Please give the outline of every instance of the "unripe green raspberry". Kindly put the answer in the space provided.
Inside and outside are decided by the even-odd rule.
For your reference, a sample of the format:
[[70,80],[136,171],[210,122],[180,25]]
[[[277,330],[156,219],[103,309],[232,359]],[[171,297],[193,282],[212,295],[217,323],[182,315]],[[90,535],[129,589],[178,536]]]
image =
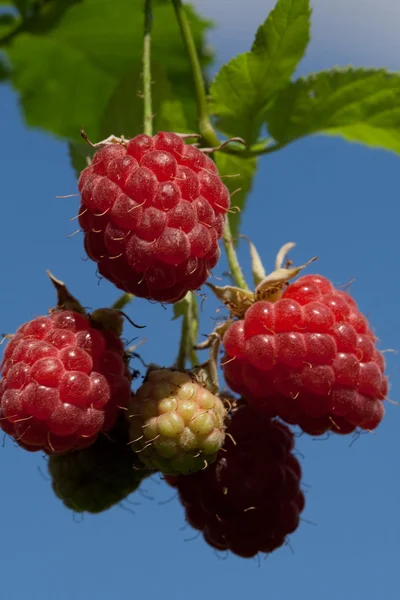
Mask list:
[[76,512],[100,513],[119,503],[138,488],[142,480],[152,473],[138,459],[129,447],[128,426],[123,417],[107,435],[101,435],[91,447],[63,455],[55,455],[50,457],[48,466],[52,481],[52,486],[55,493],[67,507]]
[[127,415],[131,424],[130,429],[131,446],[148,468],[158,470],[167,474],[186,474],[200,470],[214,461],[224,441],[226,409],[220,398],[209,391],[197,382],[193,374],[170,369],[156,369],[150,371],[144,382],[130,402]]

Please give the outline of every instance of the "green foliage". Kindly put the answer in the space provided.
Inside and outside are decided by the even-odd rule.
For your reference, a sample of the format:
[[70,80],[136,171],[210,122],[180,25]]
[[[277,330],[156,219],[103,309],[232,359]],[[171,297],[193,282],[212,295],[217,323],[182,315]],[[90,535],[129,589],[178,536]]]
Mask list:
[[[80,126],[84,127],[90,137],[96,140],[109,135],[104,129],[112,121],[126,131],[137,132],[142,114],[142,103],[136,98],[142,87],[140,82],[143,22],[142,3],[129,0],[82,0],[66,0],[62,3],[49,0],[25,22],[6,47],[13,67],[13,84],[20,94],[25,117],[29,125],[43,128],[61,137],[78,140]],[[155,100],[164,123],[171,123],[173,115],[180,115],[180,120],[193,130],[196,126],[195,103],[189,66],[171,4],[165,0],[157,0],[154,4],[154,24],[152,54],[154,63],[163,65],[162,83],[155,88]],[[196,42],[205,68],[211,59],[204,49],[204,33],[211,24],[199,18],[192,8],[188,8]],[[165,79],[173,91],[169,95],[166,106],[160,106],[166,84]],[[129,115],[115,114],[116,109],[129,106],[130,102],[141,110],[129,109]],[[130,93],[120,100],[117,94]],[[132,73],[136,79],[126,84]],[[51,24],[51,37],[47,32]]]
[[382,148],[400,153],[400,74],[388,72],[382,69],[348,69],[322,72],[300,80],[289,85],[276,96],[273,104],[267,112],[266,119],[270,133],[276,140],[279,145],[285,145],[299,138],[315,133],[322,133],[330,135],[341,136],[350,141]]
[[2,36],[7,33],[14,27],[17,20],[17,16],[7,13],[0,15],[0,35]]
[[0,15],[0,39],[1,39],[9,35],[18,25],[20,21],[15,15],[9,14],[8,13]]
[[[99,123],[98,135],[95,141],[104,139],[112,133],[117,136],[125,135],[128,139],[142,132],[143,126],[143,100],[138,91],[141,85],[141,67],[138,63],[135,69],[129,70],[121,80],[111,96]],[[189,132],[189,127],[183,103],[173,92],[171,85],[161,67],[153,64],[152,71],[153,87],[152,85],[154,119],[153,124],[154,130],[172,130],[178,132]],[[93,157],[94,151],[86,142],[69,142],[72,164],[78,175],[82,169],[87,166],[87,158]]]
[[89,165],[93,156],[95,152],[95,149],[91,147],[85,142],[70,142],[68,146],[69,154],[71,165],[75,172],[78,178],[81,171]]
[[310,6],[308,0],[280,0],[265,22],[258,30],[251,51],[238,56],[222,67],[211,87],[211,110],[218,118],[217,124],[219,129],[228,135],[243,137],[250,145],[257,140],[264,120],[265,111],[274,93],[288,83],[307,47],[310,35]]
[[[121,80],[111,97],[104,113],[100,126],[100,135],[104,137],[113,132],[117,135],[123,134],[127,137],[133,137],[143,131],[143,100],[138,91],[141,85],[141,66],[137,65],[136,69],[129,70]],[[154,64],[152,65],[153,122],[154,131],[172,129],[179,132],[184,132],[188,130],[188,123],[186,118],[183,104],[180,99],[173,94],[172,88],[161,65]]]
[[13,0],[13,3],[21,15],[25,15],[29,9],[30,5],[34,4],[33,0]]
[[13,3],[17,9],[21,16],[25,17],[25,16],[30,13],[28,12],[36,6],[40,5],[40,1],[39,3],[38,0],[13,0]]
[[19,13],[24,19],[31,17],[41,9],[47,4],[48,6],[53,0],[2,0],[0,3],[1,4],[13,5]]

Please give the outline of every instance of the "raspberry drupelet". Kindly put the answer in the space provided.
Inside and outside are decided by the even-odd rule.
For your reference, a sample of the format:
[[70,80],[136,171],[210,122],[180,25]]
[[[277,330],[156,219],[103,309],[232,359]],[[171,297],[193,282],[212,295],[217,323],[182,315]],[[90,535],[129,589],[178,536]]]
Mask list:
[[349,433],[358,428],[372,430],[378,426],[384,415],[383,401],[387,395],[388,387],[383,356],[376,347],[376,338],[354,300],[347,292],[335,289],[327,279],[318,275],[305,275],[289,285],[277,302],[257,301],[247,311],[243,319],[234,321],[225,334],[223,340],[226,354],[222,362],[226,381],[233,390],[244,395],[253,408],[262,414],[279,417],[291,424],[297,424],[307,433],[318,435],[330,430],[342,434]]
[[21,326],[6,347],[1,365],[0,396],[0,427],[24,448],[31,451],[41,450],[49,454],[62,453],[90,446],[101,431],[108,431],[114,424],[122,408],[126,408],[130,395],[131,376],[125,360],[124,347],[120,338],[111,330],[102,329],[99,323],[80,313],[68,310],[56,310],[48,316],[39,317]]
[[97,263],[100,274],[120,288],[137,296],[163,302],[177,302],[190,290],[196,290],[206,281],[212,268],[217,264],[220,254],[218,243],[224,229],[224,216],[229,208],[230,198],[228,190],[221,180],[214,162],[197,148],[186,144],[178,134],[160,132],[153,137],[143,134],[123,143],[110,143],[95,153],[92,164],[81,173],[78,186],[81,194],[79,221],[85,235],[84,245],[88,256]]

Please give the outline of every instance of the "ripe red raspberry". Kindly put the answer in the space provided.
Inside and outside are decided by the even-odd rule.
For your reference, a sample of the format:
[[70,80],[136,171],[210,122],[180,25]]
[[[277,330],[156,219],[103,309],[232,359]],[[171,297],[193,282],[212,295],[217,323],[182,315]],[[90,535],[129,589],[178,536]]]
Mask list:
[[160,132],[156,136],[138,135],[127,143],[110,143],[95,154],[92,164],[82,172],[78,184],[82,202],[79,212],[80,224],[85,233],[85,249],[90,258],[98,263],[99,272],[118,287],[137,296],[164,302],[177,302],[190,290],[198,289],[208,278],[210,270],[217,264],[220,253],[218,241],[223,232],[224,218],[230,203],[229,193],[219,176],[214,162],[195,147],[185,144],[178,134]]
[[376,347],[376,338],[352,297],[348,293],[335,289],[327,279],[318,275],[306,275],[288,286],[280,299],[275,302],[261,301],[254,303],[246,312],[243,320],[234,321],[225,334],[223,339],[226,355],[223,360],[226,381],[233,390],[244,395],[253,408],[263,414],[280,417],[291,424],[298,424],[308,433],[317,435],[329,430],[342,434],[352,432],[357,427],[368,430],[376,428],[384,416],[383,402],[388,390],[384,359]]
[[218,550],[229,550],[242,557],[250,558],[260,552],[269,553],[283,545],[287,536],[295,531],[299,524],[299,516],[306,502],[300,488],[301,468],[293,453],[293,435],[285,425],[257,415],[248,407],[242,404],[234,414],[227,430],[234,440],[227,436],[224,451],[220,453],[217,461],[202,471],[172,480],[172,485],[177,489],[186,513],[186,519],[191,526],[203,532],[205,541]]
[[21,326],[6,347],[0,368],[2,377],[0,381],[0,427],[17,441],[19,445],[31,451],[42,450],[49,454],[61,453],[89,446],[95,441],[100,431],[108,431],[114,424],[121,408],[126,406],[130,397],[130,387],[131,377],[124,359],[124,347],[119,337],[110,330],[102,329],[99,321],[73,311],[57,310],[47,316],[39,317]]

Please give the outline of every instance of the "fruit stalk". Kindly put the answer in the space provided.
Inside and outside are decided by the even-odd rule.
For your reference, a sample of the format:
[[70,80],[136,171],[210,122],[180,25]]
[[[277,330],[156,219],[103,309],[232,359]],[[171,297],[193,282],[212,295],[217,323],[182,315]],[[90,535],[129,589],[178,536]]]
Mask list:
[[197,341],[199,322],[198,308],[197,299],[194,293],[192,291],[190,294],[190,310],[188,318],[189,320],[189,355],[191,363],[193,367],[197,366],[199,362],[197,354],[195,347]]
[[249,288],[246,282],[238,260],[236,252],[234,248],[234,244],[229,221],[229,216],[227,215],[225,220],[225,224],[223,236],[223,241],[232,278],[237,286],[242,289],[248,290]]
[[198,366],[198,359],[196,351],[194,348],[197,339],[198,325],[197,302],[196,298],[192,292],[188,292],[187,296],[184,300],[184,312],[182,318],[181,336],[178,356],[176,362],[176,367],[181,370],[185,370],[187,359],[191,362],[193,367]]
[[152,110],[151,79],[151,36],[152,14],[152,4],[151,0],[145,0],[144,9],[144,33],[143,56],[143,78],[144,110],[144,133],[152,137],[152,121],[153,117]]
[[[198,121],[199,131],[205,144],[211,147],[218,147],[220,142],[211,122],[209,112],[206,92],[204,80],[198,55],[185,9],[181,0],[172,0],[187,52],[193,76],[197,103]],[[241,288],[248,289],[247,285],[240,267],[233,243],[228,219],[226,219],[225,228],[223,238],[224,245],[230,270],[235,283]]]
[[129,293],[124,293],[112,304],[111,308],[115,310],[121,310],[134,299],[134,295]]

